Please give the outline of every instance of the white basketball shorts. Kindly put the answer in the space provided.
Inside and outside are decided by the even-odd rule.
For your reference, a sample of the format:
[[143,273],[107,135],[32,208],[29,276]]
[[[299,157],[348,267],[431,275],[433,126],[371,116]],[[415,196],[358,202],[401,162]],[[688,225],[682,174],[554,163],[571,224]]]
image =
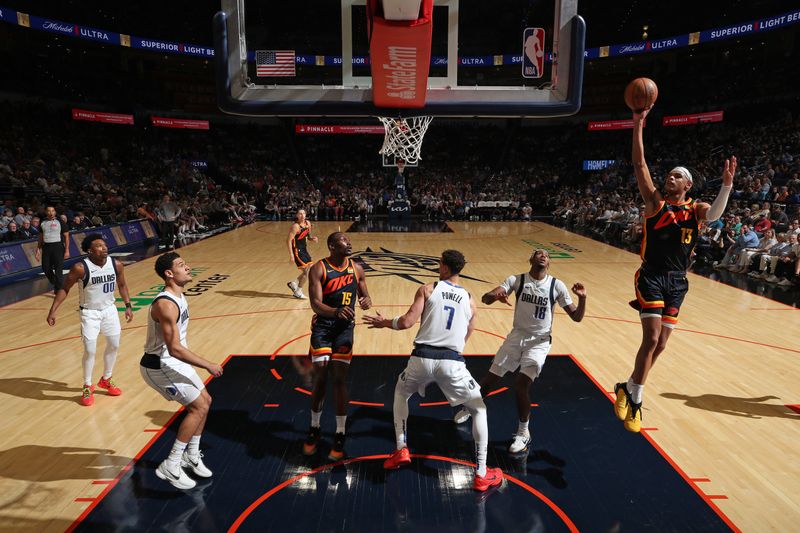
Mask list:
[[457,406],[473,399],[480,398],[480,387],[468,370],[464,362],[447,359],[434,359],[411,356],[407,366],[398,379],[398,383],[409,396],[417,391],[423,397],[425,388],[429,383],[436,383],[442,391],[450,405]]
[[81,326],[81,334],[84,339],[89,340],[96,340],[101,332],[106,337],[120,335],[121,329],[118,311],[114,305],[111,305],[102,310],[84,309],[79,310]]
[[185,406],[190,404],[198,398],[205,387],[203,382],[193,367],[186,363],[169,358],[177,362],[166,365],[162,363],[160,369],[149,368],[140,365],[140,372],[145,382],[151,387],[157,391],[166,399],[170,401],[176,401]]
[[546,358],[551,348],[550,335],[531,336],[522,331],[514,329],[509,334],[495,356],[490,371],[502,377],[506,372],[513,372],[518,369],[533,380],[538,376],[545,363]]

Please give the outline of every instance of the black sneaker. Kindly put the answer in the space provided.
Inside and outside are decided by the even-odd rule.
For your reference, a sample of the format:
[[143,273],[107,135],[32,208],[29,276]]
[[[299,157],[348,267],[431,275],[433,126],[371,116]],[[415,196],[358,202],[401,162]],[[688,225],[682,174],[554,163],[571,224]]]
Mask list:
[[345,454],[344,450],[345,438],[345,433],[336,433],[334,438],[334,442],[330,452],[328,458],[333,461],[338,461],[342,459]]
[[321,431],[320,427],[315,427],[311,426],[309,430],[307,437],[303,445],[303,454],[308,456],[312,455],[316,452],[317,446],[321,436]]

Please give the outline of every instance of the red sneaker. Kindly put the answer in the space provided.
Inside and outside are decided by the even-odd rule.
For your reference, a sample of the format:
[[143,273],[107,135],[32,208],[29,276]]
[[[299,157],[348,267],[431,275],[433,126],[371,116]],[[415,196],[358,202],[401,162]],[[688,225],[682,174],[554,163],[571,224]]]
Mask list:
[[108,394],[112,396],[118,396],[122,394],[121,389],[116,386],[112,378],[111,377],[107,379],[101,378],[98,383],[98,387],[102,388],[107,390]]
[[499,486],[503,481],[503,471],[499,468],[487,468],[486,476],[482,477],[476,473],[474,478],[473,489],[479,491],[483,492],[494,486]]
[[89,406],[93,405],[94,401],[93,393],[94,389],[94,386],[84,385],[82,391],[81,404],[85,406]]
[[411,459],[409,450],[406,446],[403,449],[397,450],[391,454],[389,458],[385,460],[384,465],[384,469],[396,469],[400,467],[411,463]]

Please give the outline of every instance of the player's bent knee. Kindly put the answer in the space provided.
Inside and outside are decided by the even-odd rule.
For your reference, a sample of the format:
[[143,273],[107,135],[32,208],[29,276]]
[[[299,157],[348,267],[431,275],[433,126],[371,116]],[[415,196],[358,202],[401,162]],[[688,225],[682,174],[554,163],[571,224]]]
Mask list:
[[474,418],[478,413],[486,411],[485,403],[482,398],[474,398],[464,403],[463,407],[467,409]]

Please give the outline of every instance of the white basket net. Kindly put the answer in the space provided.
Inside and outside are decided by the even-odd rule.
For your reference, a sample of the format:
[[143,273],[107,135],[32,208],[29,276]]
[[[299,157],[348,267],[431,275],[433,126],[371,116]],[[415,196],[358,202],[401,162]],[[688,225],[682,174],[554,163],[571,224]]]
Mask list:
[[421,158],[421,147],[424,136],[433,117],[429,116],[417,116],[408,118],[376,117],[383,123],[385,130],[385,136],[383,145],[379,153],[386,155],[392,155],[410,164],[416,164]]

